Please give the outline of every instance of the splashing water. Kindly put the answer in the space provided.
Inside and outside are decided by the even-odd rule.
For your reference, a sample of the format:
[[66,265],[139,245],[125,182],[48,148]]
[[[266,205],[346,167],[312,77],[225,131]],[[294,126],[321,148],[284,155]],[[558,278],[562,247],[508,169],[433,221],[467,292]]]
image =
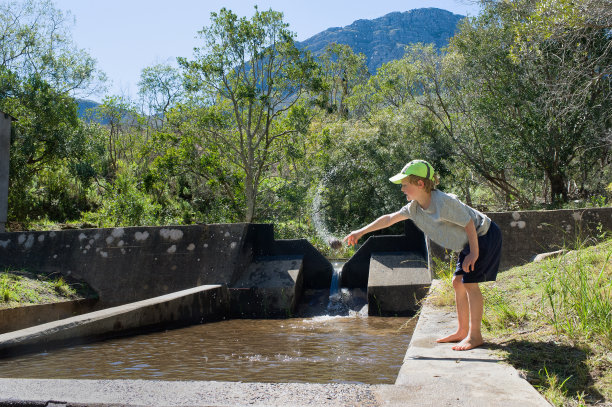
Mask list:
[[342,269],[345,263],[338,261],[332,262],[334,269],[330,287],[328,303],[326,310],[328,316],[367,316],[368,312],[367,297],[366,293],[358,289],[351,290],[341,287],[341,279]]

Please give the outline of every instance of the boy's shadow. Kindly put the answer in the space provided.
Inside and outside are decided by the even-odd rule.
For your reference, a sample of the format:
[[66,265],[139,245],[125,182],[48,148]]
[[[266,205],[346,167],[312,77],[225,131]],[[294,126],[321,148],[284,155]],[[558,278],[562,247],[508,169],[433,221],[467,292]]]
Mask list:
[[594,402],[604,402],[605,398],[594,386],[594,381],[587,366],[588,350],[579,347],[560,344],[553,342],[534,342],[523,340],[512,340],[503,344],[495,344],[487,343],[486,348],[507,352],[506,360],[515,368],[525,372],[527,381],[535,387],[551,387],[548,378],[557,377],[557,388],[567,379],[563,387],[567,396],[575,397],[577,393],[584,393],[585,401]]

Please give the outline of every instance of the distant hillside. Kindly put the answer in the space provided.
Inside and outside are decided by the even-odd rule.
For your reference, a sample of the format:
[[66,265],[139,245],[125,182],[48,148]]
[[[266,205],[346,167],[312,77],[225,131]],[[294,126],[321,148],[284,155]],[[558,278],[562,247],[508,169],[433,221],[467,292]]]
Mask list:
[[[76,99],[78,107],[78,113],[79,117],[84,119],[86,118],[90,119],[94,118],[93,115],[93,111],[88,111],[91,109],[96,109],[100,104],[94,101],[81,99]],[[98,120],[93,119],[97,122]]]
[[406,45],[419,42],[432,43],[439,47],[447,46],[449,38],[454,36],[458,22],[465,17],[445,10],[434,8],[422,8],[403,12],[393,12],[379,18],[371,20],[358,20],[347,26],[330,28],[300,43],[316,56],[321,54],[330,43],[348,44],[355,53],[363,53],[367,58],[367,65],[372,74],[376,74],[376,69],[385,63],[395,59],[400,59],[404,54],[404,49]]

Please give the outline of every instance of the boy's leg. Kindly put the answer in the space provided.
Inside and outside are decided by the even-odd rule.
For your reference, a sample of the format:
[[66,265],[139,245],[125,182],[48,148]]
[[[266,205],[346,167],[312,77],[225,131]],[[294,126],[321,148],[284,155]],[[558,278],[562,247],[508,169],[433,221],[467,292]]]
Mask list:
[[462,275],[455,275],[452,280],[455,293],[458,327],[456,332],[448,336],[435,340],[439,343],[452,342],[460,342],[468,336],[470,323],[469,322],[469,302],[465,285],[462,281]]
[[484,303],[482,294],[478,283],[463,283],[466,291],[469,304],[469,331],[466,337],[459,343],[452,348],[455,350],[469,350],[481,345],[484,343],[481,332],[481,325],[483,314],[483,309]]

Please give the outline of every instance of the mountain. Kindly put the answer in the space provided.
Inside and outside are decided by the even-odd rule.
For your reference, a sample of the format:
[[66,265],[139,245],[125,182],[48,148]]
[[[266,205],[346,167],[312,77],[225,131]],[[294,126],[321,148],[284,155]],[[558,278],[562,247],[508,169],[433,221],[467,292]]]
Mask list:
[[[91,100],[79,99],[77,98],[76,100],[78,108],[78,114],[80,118],[85,119],[97,121],[93,116],[95,111],[100,104],[100,103]],[[107,124],[106,122],[102,124]]]
[[377,68],[389,61],[402,58],[405,46],[416,42],[432,43],[439,47],[447,45],[449,40],[455,33],[458,22],[465,17],[437,8],[422,8],[403,12],[393,12],[379,18],[371,20],[358,20],[347,26],[330,28],[299,43],[299,46],[307,48],[316,56],[323,53],[327,45],[334,43],[349,45],[355,53],[363,53],[367,59],[367,63],[370,73],[374,74]]
[[[347,26],[330,28],[298,43],[298,46],[307,48],[316,56],[322,54],[328,45],[333,43],[348,44],[355,53],[363,53],[367,59],[367,64],[371,74],[375,74],[377,68],[389,61],[402,58],[406,45],[419,42],[435,44],[439,48],[447,45],[448,41],[455,33],[458,22],[465,17],[448,11],[436,8],[423,8],[402,12],[393,12],[372,20],[360,19]],[[86,110],[99,106],[96,102],[79,99],[79,117],[86,117]]]

